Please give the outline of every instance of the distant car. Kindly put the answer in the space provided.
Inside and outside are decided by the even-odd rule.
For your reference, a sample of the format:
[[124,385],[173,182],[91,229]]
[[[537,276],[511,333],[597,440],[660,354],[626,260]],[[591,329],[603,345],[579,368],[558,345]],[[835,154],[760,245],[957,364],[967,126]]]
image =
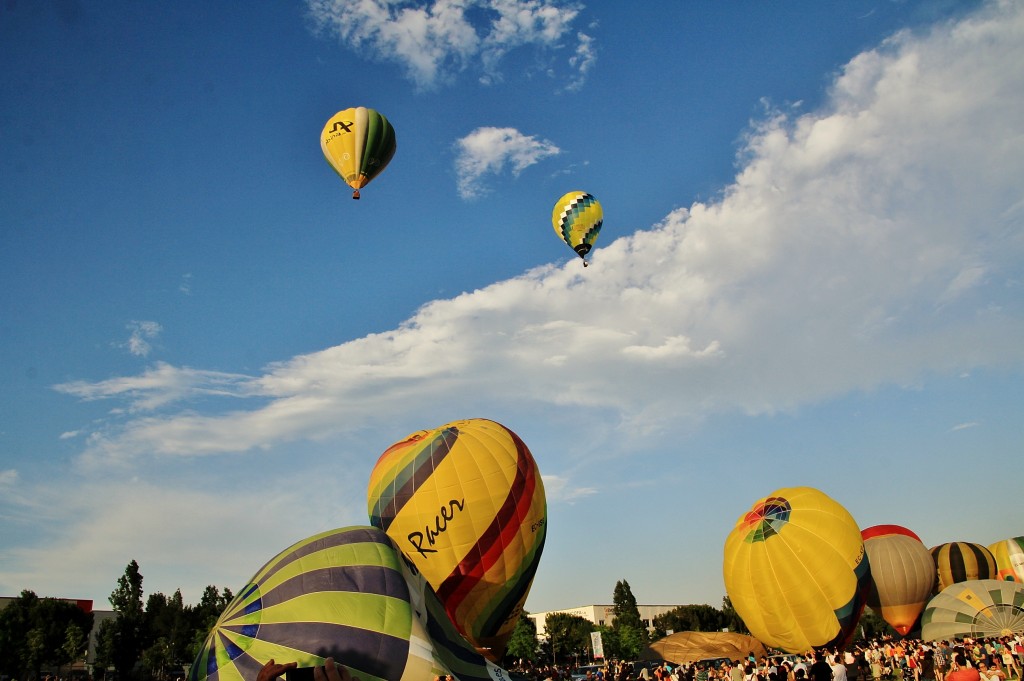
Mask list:
[[725,657],[717,657],[715,658],[711,658],[698,661],[698,664],[716,669],[723,667],[726,663],[731,664],[734,662],[731,658]]
[[588,672],[595,676],[598,671],[605,671],[605,665],[585,665],[576,668],[571,673],[571,678],[575,681],[579,681],[586,678]]

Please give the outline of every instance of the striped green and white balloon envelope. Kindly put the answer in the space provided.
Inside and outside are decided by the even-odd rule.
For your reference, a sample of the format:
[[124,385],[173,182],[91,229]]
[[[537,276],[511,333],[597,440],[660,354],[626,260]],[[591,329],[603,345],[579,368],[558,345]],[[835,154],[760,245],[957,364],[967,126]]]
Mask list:
[[922,640],[950,640],[966,637],[998,637],[1024,633],[1024,584],[992,579],[959,582],[947,587],[929,601],[922,616]]
[[317,666],[330,656],[364,681],[419,681],[450,673],[460,681],[508,681],[508,672],[483,658],[458,632],[432,590],[381,530],[370,527],[349,527],[325,532],[296,543],[273,558],[240,590],[213,627],[189,673],[189,681],[254,681],[261,667],[271,658],[280,663],[296,661],[300,667]]

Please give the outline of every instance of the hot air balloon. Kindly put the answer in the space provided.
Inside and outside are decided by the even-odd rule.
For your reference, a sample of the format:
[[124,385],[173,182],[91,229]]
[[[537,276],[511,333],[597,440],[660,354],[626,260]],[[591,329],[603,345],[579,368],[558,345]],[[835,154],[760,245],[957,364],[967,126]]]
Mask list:
[[432,586],[455,625],[478,650],[492,660],[500,659],[525,603],[542,551],[546,535],[546,501],[541,477],[529,449],[516,434],[498,423],[483,419],[469,419],[414,433],[384,451],[371,473],[368,494],[368,508],[371,524],[384,530]]
[[998,579],[1009,581],[1024,582],[1024,537],[1016,537],[996,542],[988,547],[996,562]]
[[808,652],[814,647],[845,645],[851,637],[864,605],[870,578],[870,570],[859,528],[850,514],[838,503],[820,491],[806,487],[782,488],[755,503],[749,512],[740,517],[725,542],[723,571],[726,589],[733,605],[753,636],[768,646],[780,648],[792,653]]
[[937,572],[936,592],[940,592],[952,584],[963,581],[994,578],[997,573],[995,559],[986,547],[980,544],[969,542],[949,542],[930,548]]
[[583,259],[584,266],[588,265],[585,257],[591,249],[600,231],[603,221],[603,210],[599,202],[591,194],[581,191],[572,191],[562,196],[555,204],[552,214],[552,222],[556,234]]
[[321,146],[326,159],[347,184],[353,188],[353,199],[360,199],[359,190],[376,177],[388,164],[395,153],[396,141],[394,129],[385,117],[377,111],[363,107],[355,107],[338,112],[327,121],[321,135]]
[[936,574],[934,562],[930,553],[915,533],[899,525],[878,525],[865,529],[861,533],[870,566],[871,580],[866,603],[902,636],[907,636],[931,596]]
[[188,681],[254,681],[262,665],[272,658],[279,662],[297,661],[300,667],[320,666],[329,655],[363,681],[420,681],[451,672],[459,681],[499,681],[509,674],[483,658],[457,633],[435,595],[383,532],[373,527],[348,527],[322,533],[296,543],[273,558],[241,589],[216,622],[190,670]]
[[959,582],[944,589],[929,602],[922,617],[922,639],[927,640],[951,640],[964,637],[993,638],[1011,636],[1024,632],[1024,584],[1000,580],[985,579]]

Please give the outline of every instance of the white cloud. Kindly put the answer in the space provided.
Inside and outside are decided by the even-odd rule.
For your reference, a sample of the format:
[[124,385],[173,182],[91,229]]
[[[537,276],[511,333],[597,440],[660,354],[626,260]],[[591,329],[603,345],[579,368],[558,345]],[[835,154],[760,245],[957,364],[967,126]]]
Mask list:
[[127,398],[130,402],[131,411],[149,411],[183,399],[199,396],[252,396],[258,393],[258,386],[254,385],[251,378],[241,375],[174,367],[165,363],[159,362],[139,376],[119,377],[97,382],[74,381],[54,386],[57,391],[73,395],[87,401],[111,398]]
[[15,484],[18,480],[18,473],[16,469],[9,469],[5,470],[0,470],[0,486],[10,486]]
[[515,177],[528,167],[562,152],[553,142],[526,135],[512,128],[480,127],[456,142],[457,156],[455,162],[458,190],[461,197],[468,199],[476,198],[487,191],[481,182],[486,175],[497,175],[509,168]]
[[[500,78],[499,67],[502,59],[512,49],[526,45],[533,45],[548,49],[558,48],[563,37],[571,32],[571,26],[580,10],[574,5],[536,0],[434,0],[430,3],[401,0],[307,0],[310,14],[318,31],[337,36],[344,45],[372,59],[396,62],[404,66],[408,77],[421,88],[430,89],[472,64],[480,64],[484,83]],[[579,61],[579,47],[574,61],[569,60],[579,82],[592,64],[592,60]],[[587,36],[587,53],[592,54],[591,39]]]
[[146,358],[152,349],[150,341],[154,340],[162,331],[161,325],[153,321],[136,321],[132,320],[126,327],[130,332],[129,339],[119,346],[126,349],[133,355]]
[[557,475],[542,475],[543,479],[545,496],[550,502],[561,502],[572,503],[580,499],[591,496],[600,492],[596,488],[590,487],[571,487],[569,481],[566,477]]
[[[260,403],[228,413],[156,412],[92,436],[87,454],[93,457],[234,452],[361,429],[389,417],[472,413],[480,404],[601,410],[620,426],[653,429],[723,411],[769,413],[881,386],[906,384],[934,371],[953,375],[979,367],[1023,363],[1024,311],[1017,281],[1024,252],[1021,206],[1024,173],[1024,6],[1007,2],[922,36],[902,34],[851,61],[839,74],[826,107],[793,119],[778,112],[752,126],[742,152],[742,168],[721,200],[674,212],[652,228],[598,247],[587,270],[578,263],[544,267],[460,296],[428,303],[399,328],[277,363],[255,377],[238,377],[161,365],[139,377],[67,384],[58,388],[84,398],[127,397],[135,408],[152,409],[203,393],[261,397]],[[471,194],[479,177],[510,167],[513,173],[558,150],[512,130],[482,129],[463,139],[460,176]]]
[[978,422],[967,422],[955,425],[951,430],[953,432],[972,428],[977,427],[980,425]]
[[[5,569],[0,572],[0,593],[17,593],[27,588],[41,595],[60,594],[79,597],[111,593],[130,559],[138,561],[147,593],[159,591],[169,595],[180,587],[187,602],[197,603],[206,584],[238,590],[274,552],[316,532],[350,524],[365,523],[365,507],[356,491],[334,481],[330,487],[342,494],[311,494],[310,481],[279,473],[260,484],[238,485],[222,480],[215,491],[143,482],[135,479],[95,481],[85,480],[59,490],[43,485],[32,493],[5,499],[5,528],[14,531],[30,518],[35,541],[5,549]],[[94,606],[107,609],[105,601]]]
[[580,90],[585,82],[587,75],[596,63],[597,57],[597,50],[592,37],[581,32],[577,34],[578,43],[574,54],[569,60],[570,65],[578,75],[569,84],[566,89],[569,91],[576,91]]

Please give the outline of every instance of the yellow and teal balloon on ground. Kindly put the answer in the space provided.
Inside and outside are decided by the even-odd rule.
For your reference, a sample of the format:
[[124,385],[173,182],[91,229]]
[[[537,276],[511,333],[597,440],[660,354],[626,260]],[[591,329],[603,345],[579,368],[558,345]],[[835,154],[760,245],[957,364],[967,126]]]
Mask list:
[[1015,537],[991,544],[988,548],[996,561],[998,580],[1024,582],[1024,537]]
[[330,656],[363,681],[417,681],[451,673],[460,681],[507,681],[508,673],[480,656],[453,627],[437,597],[384,533],[374,527],[348,527],[321,533],[294,544],[274,557],[241,589],[216,622],[190,670],[188,681],[255,681],[260,668],[270,659],[280,662],[296,661],[300,667],[319,666]]
[[723,573],[727,594],[752,635],[766,645],[795,653],[807,652],[818,647],[845,645],[851,638],[864,606],[870,581],[870,570],[859,527],[847,510],[824,493],[809,487],[782,488],[755,502],[749,511],[740,517],[725,541]]
[[573,191],[565,194],[555,203],[552,214],[552,222],[555,233],[582,258],[585,266],[587,266],[586,256],[592,248],[600,232],[603,222],[603,208],[594,196],[584,191]]
[[374,110],[363,107],[355,107],[339,111],[326,122],[321,135],[321,147],[327,161],[348,185],[353,188],[353,199],[360,199],[360,190],[376,177],[389,164],[396,150],[396,139],[394,129],[386,117]]
[[368,488],[368,510],[371,524],[384,530],[431,585],[457,628],[475,648],[491,660],[500,659],[523,608],[539,563],[546,536],[546,498],[538,467],[529,449],[513,431],[488,419],[466,419],[413,433],[385,450],[372,471]]

